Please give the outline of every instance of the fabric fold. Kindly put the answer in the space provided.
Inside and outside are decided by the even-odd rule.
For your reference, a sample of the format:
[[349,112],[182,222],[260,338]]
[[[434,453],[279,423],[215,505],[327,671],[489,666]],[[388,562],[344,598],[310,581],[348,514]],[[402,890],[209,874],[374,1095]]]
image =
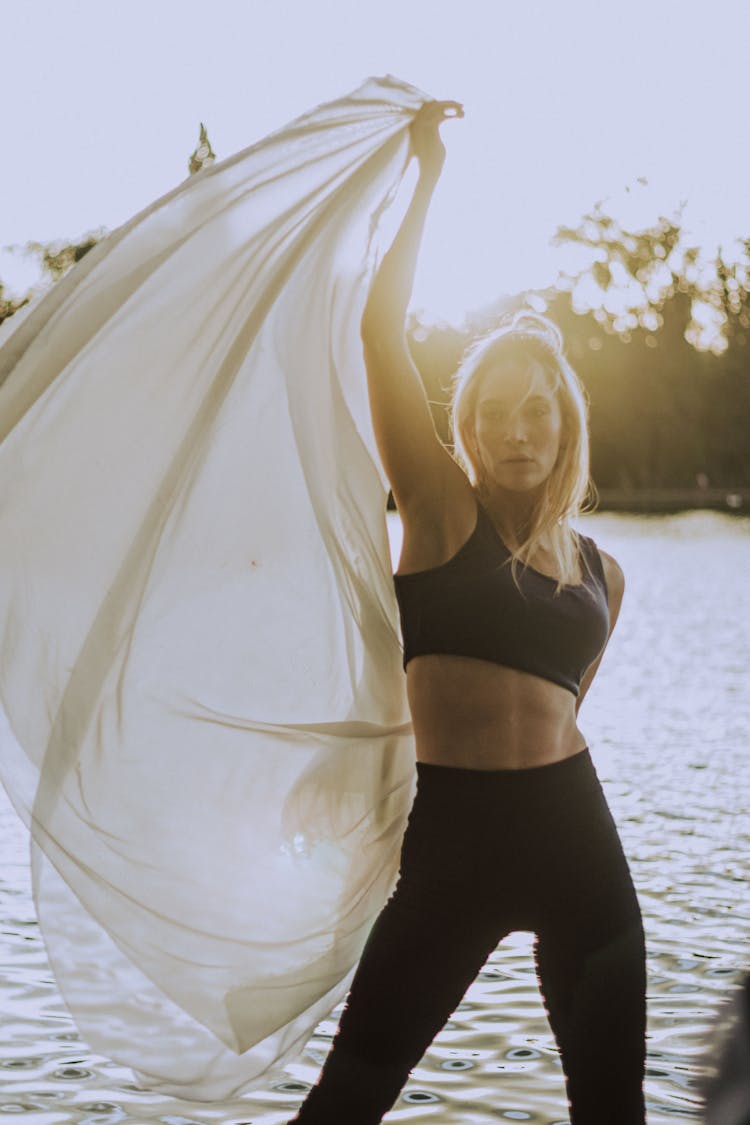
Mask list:
[[385,520],[386,489],[371,430],[359,324],[383,235],[383,218],[397,197],[409,159],[408,125],[428,96],[391,77],[370,80],[347,97],[318,107],[245,151],[192,177],[101,242],[12,329],[0,350],[0,699],[9,723],[0,758],[1,779],[31,832],[34,896],[45,942],[61,993],[92,1048],[132,1068],[142,1085],[182,1097],[217,1100],[265,1083],[293,1057],[344,993],[370,926],[393,886],[415,775]]

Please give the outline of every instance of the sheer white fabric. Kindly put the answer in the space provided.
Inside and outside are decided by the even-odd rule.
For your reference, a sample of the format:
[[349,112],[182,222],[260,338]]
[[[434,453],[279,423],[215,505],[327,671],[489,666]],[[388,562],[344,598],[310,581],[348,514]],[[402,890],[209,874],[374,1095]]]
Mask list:
[[34,890],[40,923],[60,990],[92,1048],[133,1068],[141,1084],[183,1097],[215,1100],[269,1081],[343,996],[370,926],[395,881],[400,841],[413,792],[414,768],[385,523],[385,489],[371,433],[359,325],[376,255],[376,236],[409,162],[408,125],[426,96],[393,78],[370,80],[347,98],[319,107],[251,148],[189,179],[102,242],[21,321],[0,350],[0,696],[11,728],[2,741],[2,780],[31,832]]

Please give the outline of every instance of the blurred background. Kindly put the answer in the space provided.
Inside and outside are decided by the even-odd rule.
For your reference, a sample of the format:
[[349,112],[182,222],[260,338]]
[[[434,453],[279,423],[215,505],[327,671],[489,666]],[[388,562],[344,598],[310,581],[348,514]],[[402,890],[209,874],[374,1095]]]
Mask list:
[[431,212],[417,280],[410,339],[433,401],[443,402],[458,358],[468,339],[520,302],[549,312],[565,331],[569,354],[592,396],[593,471],[604,505],[637,505],[742,507],[750,501],[750,384],[746,374],[750,325],[750,226],[744,80],[750,16],[741,0],[712,3],[631,0],[605,5],[469,0],[460,6],[419,0],[348,6],[340,0],[216,0],[209,13],[193,0],[134,1],[125,8],[91,0],[28,0],[22,5],[3,0],[1,183],[0,232],[0,319],[57,278],[101,237],[214,156],[227,157],[320,101],[340,96],[371,74],[393,73],[435,96],[463,101],[467,117],[443,126],[449,157]]
[[[209,161],[231,155],[319,102],[342,96],[371,74],[392,73],[437,97],[463,101],[467,117],[442,127],[449,158],[429,217],[408,336],[443,437],[452,375],[467,343],[518,307],[547,312],[560,326],[591,401],[592,464],[600,505],[580,526],[622,562],[628,583],[622,618],[580,718],[624,841],[643,906],[649,951],[649,1122],[702,1119],[701,1082],[711,1068],[725,1006],[750,966],[748,755],[750,748],[750,207],[745,88],[750,11],[743,0],[634,0],[507,3],[503,0],[391,0],[354,4],[338,0],[150,0],[118,5],[101,0],[1,0],[0,343],[24,308],[113,229]],[[0,1111],[36,1123],[162,1121],[175,1125],[222,1120],[280,1125],[313,1081],[336,1022],[323,1023],[287,1081],[222,1108],[179,1103],[135,1090],[127,1071],[95,1056],[79,1038],[56,992],[32,910],[25,832],[4,802],[0,806]],[[527,935],[517,935],[497,951],[415,1074],[389,1120],[484,1123],[504,1119],[551,1125],[566,1121],[559,1066],[536,988]],[[393,551],[398,551],[398,519],[389,515]]]

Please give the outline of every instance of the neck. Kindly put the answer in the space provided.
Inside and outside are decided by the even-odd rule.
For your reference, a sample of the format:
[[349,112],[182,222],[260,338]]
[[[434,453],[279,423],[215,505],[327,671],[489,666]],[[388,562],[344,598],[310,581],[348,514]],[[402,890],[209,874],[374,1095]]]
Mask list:
[[476,487],[476,493],[479,500],[492,519],[503,539],[510,546],[521,546],[528,538],[543,488],[536,489],[526,492],[510,492],[494,486],[487,489]]

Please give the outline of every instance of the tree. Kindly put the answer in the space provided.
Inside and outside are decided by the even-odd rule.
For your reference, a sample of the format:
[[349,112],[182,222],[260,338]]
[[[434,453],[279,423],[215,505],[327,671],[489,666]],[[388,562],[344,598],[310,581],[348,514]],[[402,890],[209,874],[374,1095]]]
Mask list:
[[0,324],[28,303],[31,298],[27,295],[19,299],[6,296],[4,287],[2,282],[0,282]]
[[727,489],[750,486],[750,290],[750,239],[738,245],[732,256],[720,253],[710,260],[686,241],[677,216],[638,231],[626,230],[597,203],[576,228],[559,228],[557,241],[581,245],[585,264],[575,275],[562,275],[555,287],[501,300],[468,318],[465,329],[413,320],[409,326],[410,346],[434,409],[438,433],[448,442],[447,410],[453,376],[465,348],[527,302],[553,319],[563,331],[568,357],[585,385],[591,402],[592,474],[600,489],[695,488],[699,476]]
[[212,165],[215,160],[215,154],[213,150],[204,124],[201,121],[198,145],[189,158],[188,166],[190,175],[194,175],[205,167]]
[[30,242],[25,244],[24,251],[37,257],[44,274],[54,282],[60,279],[74,265],[86,255],[97,243],[108,234],[108,230],[102,227],[81,237],[80,241],[46,243]]
[[[22,247],[12,247],[37,258],[42,272],[42,277],[54,282],[60,279],[100,241],[109,233],[106,227],[100,227],[71,242],[66,241],[49,243],[29,242]],[[199,144],[189,158],[188,165],[191,175],[212,164],[216,157],[207,134],[204,124],[200,122]],[[29,302],[34,294],[33,290],[18,299],[6,296],[2,282],[0,282],[0,324]]]
[[681,226],[681,209],[671,218],[660,216],[655,224],[640,230],[628,230],[604,210],[601,200],[584,216],[576,227],[559,226],[553,239],[557,244],[581,247],[587,259],[582,268],[573,275],[561,274],[557,288],[570,292],[575,312],[592,312],[599,323],[609,325],[627,341],[629,331],[640,327],[655,333],[662,326],[662,309],[678,292],[690,297],[690,314],[685,329],[686,339],[699,350],[711,349],[717,353],[726,350],[734,323],[747,306],[750,253],[750,241],[739,242],[732,255],[724,256],[720,247],[714,257],[709,258],[687,240]]

